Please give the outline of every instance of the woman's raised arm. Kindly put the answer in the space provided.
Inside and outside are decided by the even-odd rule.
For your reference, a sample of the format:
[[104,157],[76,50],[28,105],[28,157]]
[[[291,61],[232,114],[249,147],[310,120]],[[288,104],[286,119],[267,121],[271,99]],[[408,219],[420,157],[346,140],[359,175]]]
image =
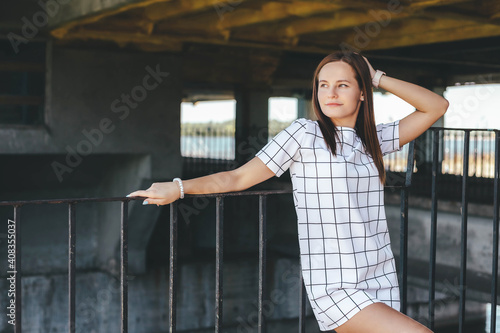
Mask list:
[[[235,170],[221,172],[210,175],[183,181],[184,194],[202,194],[231,192],[244,190],[264,181],[275,175],[258,157],[254,157],[253,159]],[[127,196],[132,197],[138,196],[146,198],[143,204],[149,204],[166,205],[180,198],[180,192],[179,185],[173,182],[163,182],[159,183],[154,183],[146,190],[139,190],[131,193]]]
[[[384,75],[380,80],[379,87],[399,97],[414,107],[417,110],[399,121],[399,135],[400,147],[413,140],[419,136],[434,124],[438,119],[444,115],[448,108],[449,102],[441,96],[427,89],[420,86]],[[365,58],[370,70],[373,79],[375,71],[366,58]]]
[[414,84],[393,78],[384,76],[380,82],[380,87],[387,91],[392,93],[414,106],[416,110],[404,118],[399,121],[399,136],[400,146],[402,146],[418,137],[434,124],[437,120],[443,116],[448,109],[449,103],[445,98],[427,89]]

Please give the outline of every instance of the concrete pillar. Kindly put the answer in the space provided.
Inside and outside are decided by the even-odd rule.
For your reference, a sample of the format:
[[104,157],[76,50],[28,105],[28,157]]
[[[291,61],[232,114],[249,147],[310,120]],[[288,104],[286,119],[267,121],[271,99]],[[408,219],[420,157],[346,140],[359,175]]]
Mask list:
[[268,91],[252,89],[242,86],[235,88],[236,110],[236,131],[235,135],[236,153],[236,160],[240,165],[251,159],[268,141],[268,102],[270,95]]
[[312,102],[310,98],[308,97],[299,97],[298,99],[297,118],[316,119],[313,108],[312,107]]

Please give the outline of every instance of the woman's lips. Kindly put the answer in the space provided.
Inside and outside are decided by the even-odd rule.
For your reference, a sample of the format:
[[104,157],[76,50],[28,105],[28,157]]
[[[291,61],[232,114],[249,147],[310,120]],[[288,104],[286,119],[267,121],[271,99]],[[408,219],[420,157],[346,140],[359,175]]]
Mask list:
[[330,106],[340,106],[343,104],[337,103],[328,103],[325,105]]

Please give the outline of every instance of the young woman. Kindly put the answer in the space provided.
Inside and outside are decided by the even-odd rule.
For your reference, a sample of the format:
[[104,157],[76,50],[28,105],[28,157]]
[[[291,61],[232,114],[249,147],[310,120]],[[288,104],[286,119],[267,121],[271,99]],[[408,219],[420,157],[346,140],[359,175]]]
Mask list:
[[[249,161],[238,169],[184,181],[177,179],[173,182],[155,183],[148,189],[134,192],[128,195],[145,197],[143,204],[166,205],[182,197],[184,193],[195,194],[218,193],[244,190],[274,176],[280,176],[289,168],[292,180],[294,200],[297,214],[302,273],[308,297],[321,331],[386,333],[393,332],[431,332],[426,327],[399,312],[399,292],[394,260],[390,245],[384,207],[383,185],[386,179],[382,156],[397,150],[423,133],[446,112],[449,103],[444,98],[422,87],[387,76],[382,71],[375,71],[366,58],[356,53],[337,52],[329,55],[320,62],[314,74],[312,99],[317,121],[298,119],[281,132]],[[416,111],[402,119],[392,123],[375,125],[372,86],[383,88],[414,106]]]

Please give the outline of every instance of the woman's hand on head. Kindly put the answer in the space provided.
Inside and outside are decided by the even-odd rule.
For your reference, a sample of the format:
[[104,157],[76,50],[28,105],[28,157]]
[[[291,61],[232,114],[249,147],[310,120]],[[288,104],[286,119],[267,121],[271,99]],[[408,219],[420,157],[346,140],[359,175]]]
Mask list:
[[172,182],[162,182],[160,183],[154,183],[146,190],[139,190],[131,193],[126,197],[146,197],[142,205],[151,204],[162,205],[166,205],[179,199],[180,195],[180,191],[179,187],[176,183]]

